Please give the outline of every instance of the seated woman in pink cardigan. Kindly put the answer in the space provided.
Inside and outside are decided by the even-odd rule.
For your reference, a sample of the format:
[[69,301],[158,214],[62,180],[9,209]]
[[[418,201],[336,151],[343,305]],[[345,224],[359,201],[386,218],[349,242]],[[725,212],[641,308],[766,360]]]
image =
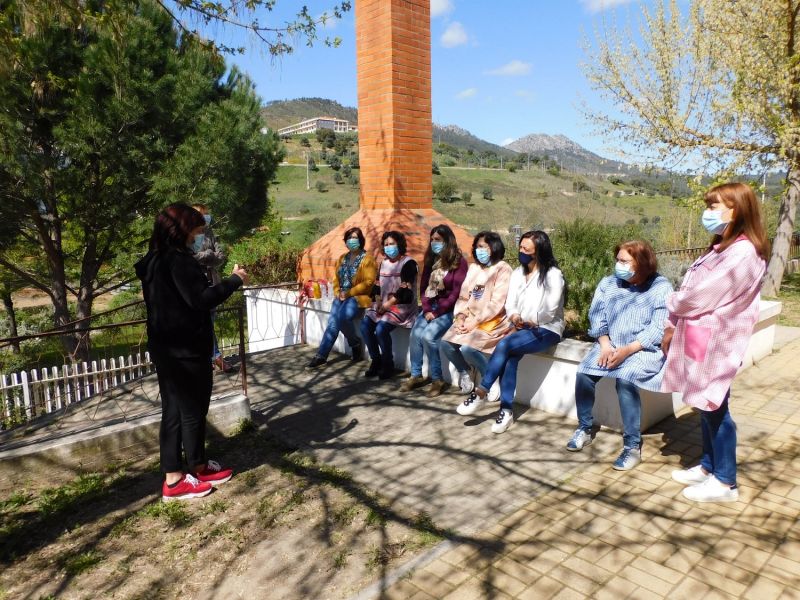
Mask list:
[[683,493],[686,498],[700,502],[730,502],[738,500],[736,481],[736,428],[729,410],[730,387],[740,365],[759,314],[759,296],[769,248],[758,202],[751,188],[743,183],[729,183],[712,188],[705,196],[706,208],[702,218],[703,225],[714,237],[706,253],[690,267],[679,290],[667,297],[668,321],[662,348],[667,355],[662,391],[681,391],[685,403],[701,412],[703,451],[701,463],[689,469],[673,471],[672,478],[688,486]]
[[499,234],[489,231],[482,231],[475,236],[472,247],[472,255],[475,261],[469,268],[454,309],[454,322],[443,338],[442,351],[459,373],[458,383],[462,392],[469,395],[474,389],[474,380],[470,373],[470,367],[474,367],[480,380],[486,372],[488,359],[482,352],[490,352],[508,331],[504,307],[507,295],[512,268],[504,261],[505,247]]

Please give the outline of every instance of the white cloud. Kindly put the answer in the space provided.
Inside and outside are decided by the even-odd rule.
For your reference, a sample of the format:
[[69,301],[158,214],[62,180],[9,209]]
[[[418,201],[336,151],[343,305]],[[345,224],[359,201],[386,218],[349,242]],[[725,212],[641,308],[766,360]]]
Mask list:
[[515,141],[515,138],[505,138],[505,139],[501,141],[500,145],[503,146],[505,146]]
[[454,96],[458,99],[466,99],[475,96],[479,89],[472,87],[463,90]]
[[638,0],[580,0],[589,13],[596,13],[619,6],[631,3]]
[[535,93],[531,90],[523,89],[519,89],[514,92],[515,96],[516,96],[526,101],[531,102],[535,99]]
[[484,74],[502,76],[520,76],[530,73],[532,66],[531,64],[516,59],[500,67],[485,72]]
[[443,47],[450,48],[465,44],[468,40],[467,34],[463,26],[460,22],[455,21],[450,24],[442,35],[440,41]]
[[452,0],[431,0],[430,11],[433,18],[442,16],[450,13],[454,10],[454,6]]

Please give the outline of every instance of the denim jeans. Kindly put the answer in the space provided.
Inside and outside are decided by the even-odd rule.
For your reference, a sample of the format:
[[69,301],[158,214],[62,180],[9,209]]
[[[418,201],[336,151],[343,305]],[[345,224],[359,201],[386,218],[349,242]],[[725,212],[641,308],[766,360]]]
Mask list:
[[380,321],[376,322],[366,316],[361,320],[361,333],[369,354],[372,361],[379,361],[384,369],[394,368],[391,332],[397,326],[385,321]]
[[496,380],[500,377],[501,397],[501,408],[511,410],[513,406],[513,402],[516,386],[518,364],[524,355],[542,351],[560,341],[560,336],[552,331],[538,327],[533,329],[522,329],[508,335],[501,340],[494,350],[488,362],[488,366],[479,386],[483,391],[488,391]]
[[443,352],[459,373],[466,373],[469,369],[470,365],[476,368],[482,379],[488,364],[488,359],[481,351],[466,345],[461,345],[450,342],[444,342],[441,347]]
[[418,377],[422,375],[423,357],[427,353],[429,364],[429,374],[432,380],[442,380],[441,358],[439,352],[441,338],[452,325],[453,321],[453,313],[449,312],[428,322],[422,313],[417,318],[412,328],[409,342],[410,350],[411,376]]
[[333,301],[326,329],[324,333],[318,350],[317,355],[323,358],[327,358],[337,338],[340,331],[344,336],[351,347],[359,345],[360,341],[356,334],[355,327],[353,321],[358,315],[361,310],[355,298],[351,297],[342,302],[337,298]]
[[[616,388],[623,425],[623,447],[641,448],[641,402],[638,388],[632,383],[616,378]],[[603,376],[578,373],[576,377],[575,393],[579,427],[588,433],[592,430],[593,420],[592,412],[595,400],[595,392],[596,384]]]
[[728,402],[730,392],[728,392],[719,408],[713,411],[700,411],[701,421],[703,452],[701,463],[702,467],[708,472],[713,474],[720,482],[730,485],[736,485],[737,468],[736,463],[736,451],[737,437],[735,424],[730,414]]

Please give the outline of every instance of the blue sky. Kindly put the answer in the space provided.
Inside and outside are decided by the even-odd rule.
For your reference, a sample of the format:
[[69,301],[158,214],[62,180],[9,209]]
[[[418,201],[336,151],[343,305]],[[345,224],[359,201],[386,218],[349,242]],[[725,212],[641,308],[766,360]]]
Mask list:
[[[610,144],[594,136],[578,110],[580,99],[596,104],[598,100],[587,85],[579,66],[584,57],[581,47],[582,39],[611,16],[624,20],[638,15],[639,7],[637,0],[501,0],[493,2],[482,0],[432,0],[432,70],[433,120],[440,124],[456,124],[491,142],[501,144],[529,133],[564,134],[591,150],[608,156]],[[246,55],[230,58],[256,82],[257,91],[265,101],[303,97],[327,97],[350,107],[357,104],[355,61],[354,11],[331,23],[321,33],[342,38],[341,47],[329,48],[317,43],[312,49],[298,44],[294,54],[272,61],[255,42],[230,32],[214,32],[214,37],[247,46]],[[303,4],[294,0],[279,0],[275,12],[264,16],[272,25],[286,21]],[[312,13],[321,14],[332,5],[324,0],[306,2]]]

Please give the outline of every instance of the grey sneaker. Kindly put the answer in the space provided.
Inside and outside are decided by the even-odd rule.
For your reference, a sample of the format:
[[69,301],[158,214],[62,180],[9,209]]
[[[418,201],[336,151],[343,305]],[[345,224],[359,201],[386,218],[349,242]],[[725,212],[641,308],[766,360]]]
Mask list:
[[624,447],[621,453],[612,465],[615,470],[624,471],[631,470],[641,462],[641,452],[639,448]]
[[581,428],[577,428],[566,445],[567,451],[576,452],[581,450],[586,446],[591,444],[593,440],[591,433],[588,433]]

